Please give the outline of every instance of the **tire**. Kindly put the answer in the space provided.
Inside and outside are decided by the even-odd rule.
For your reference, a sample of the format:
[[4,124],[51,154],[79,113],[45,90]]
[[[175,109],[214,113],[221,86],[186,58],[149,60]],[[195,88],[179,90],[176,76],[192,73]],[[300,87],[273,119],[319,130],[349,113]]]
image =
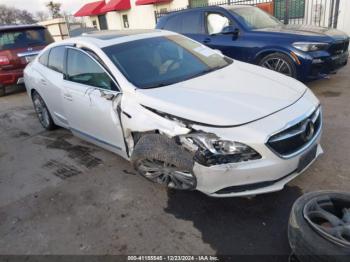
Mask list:
[[315,229],[311,225],[305,218],[304,213],[304,208],[310,201],[320,197],[345,198],[350,201],[350,193],[343,193],[328,191],[321,191],[306,194],[296,200],[292,208],[289,221],[288,230],[288,234],[289,242],[293,252],[300,262],[341,262],[350,261],[350,247],[345,247],[331,241],[325,237]]
[[35,91],[34,92],[32,95],[32,99],[35,111],[36,111],[39,121],[43,127],[47,130],[53,130],[57,127],[54,122],[48,108],[47,108],[46,104],[40,95]]
[[0,85],[0,97],[5,96],[6,93],[5,86]]
[[[258,65],[263,67],[283,74],[289,76],[293,78],[297,78],[296,67],[294,61],[288,56],[284,54],[280,53],[273,53],[264,57],[259,61]],[[278,64],[277,61],[281,61]]]
[[145,178],[153,182],[162,184],[170,188],[186,190],[193,190],[196,186],[196,178],[193,174],[193,155],[177,144],[171,139],[165,136],[157,134],[149,134],[141,137],[135,147],[131,157],[131,161],[136,171]]

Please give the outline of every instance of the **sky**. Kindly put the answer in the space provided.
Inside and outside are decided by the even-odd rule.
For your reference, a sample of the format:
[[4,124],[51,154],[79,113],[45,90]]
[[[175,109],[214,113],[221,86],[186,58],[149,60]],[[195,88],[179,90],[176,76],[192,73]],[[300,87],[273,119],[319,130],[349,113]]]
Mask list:
[[[51,0],[0,0],[0,4],[4,4],[8,6],[9,7],[15,7],[20,9],[24,9],[32,13],[34,13],[37,11],[47,11],[45,4]],[[58,2],[62,4],[61,11],[65,11],[68,13],[72,13],[72,14],[77,11],[80,7],[89,2],[93,2],[95,0],[54,0],[54,2]]]

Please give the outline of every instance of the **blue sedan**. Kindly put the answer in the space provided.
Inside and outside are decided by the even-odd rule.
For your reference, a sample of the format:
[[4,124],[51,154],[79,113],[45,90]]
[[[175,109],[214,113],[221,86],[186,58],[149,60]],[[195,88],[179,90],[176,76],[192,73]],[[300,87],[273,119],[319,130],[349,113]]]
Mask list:
[[339,30],[301,25],[285,25],[274,17],[256,7],[235,5],[222,7],[217,6],[189,9],[172,13],[160,18],[156,28],[173,31],[183,34],[214,49],[218,49],[224,54],[235,59],[250,63],[256,64],[298,79],[302,81],[307,81],[322,78],[336,71],[347,64],[348,58],[349,36]]

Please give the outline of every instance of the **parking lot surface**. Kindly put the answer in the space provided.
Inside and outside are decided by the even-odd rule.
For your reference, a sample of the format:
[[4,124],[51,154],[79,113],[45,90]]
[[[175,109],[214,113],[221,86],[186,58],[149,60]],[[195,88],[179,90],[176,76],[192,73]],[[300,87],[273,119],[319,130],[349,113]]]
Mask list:
[[210,198],[198,192],[170,191],[149,182],[135,174],[130,164],[120,157],[74,137],[68,130],[60,129],[50,132],[43,130],[37,119],[30,100],[24,92],[16,93],[0,98],[0,254],[209,254],[290,254],[287,236],[287,226],[290,209],[296,198],[305,192],[323,189],[329,189],[350,191],[350,170],[349,166],[350,146],[350,65],[329,79],[318,81],[308,84],[322,102],[324,113],[324,130],[322,143],[325,153],[309,170],[292,182],[281,192],[258,196],[251,199],[236,198],[220,199]]

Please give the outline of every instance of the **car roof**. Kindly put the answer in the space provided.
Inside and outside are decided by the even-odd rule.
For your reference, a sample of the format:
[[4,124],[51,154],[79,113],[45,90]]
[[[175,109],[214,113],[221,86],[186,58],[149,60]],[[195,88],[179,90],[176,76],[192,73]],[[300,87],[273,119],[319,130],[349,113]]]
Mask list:
[[251,5],[238,5],[235,4],[231,5],[212,5],[200,7],[196,7],[185,9],[180,10],[171,12],[171,11],[163,17],[166,18],[171,16],[175,16],[180,13],[192,12],[196,11],[205,10],[218,10],[223,9],[232,10],[245,7],[254,7]]
[[143,29],[139,30],[135,29],[136,30],[110,30],[100,31],[85,33],[83,35],[58,42],[58,44],[77,44],[81,43],[82,44],[86,43],[91,44],[100,48],[106,47],[112,45],[118,44],[120,43],[133,41],[141,39],[171,35],[175,35],[176,33],[168,31],[156,29]]
[[30,24],[32,25],[12,25],[0,26],[0,31],[8,31],[22,29],[45,29],[45,27],[40,25],[34,24]]
[[85,33],[81,36],[86,37],[88,37],[97,39],[102,40],[109,40],[117,38],[135,35],[146,34],[150,34],[160,32],[160,30],[152,29],[135,29],[133,30],[110,30],[94,31]]

